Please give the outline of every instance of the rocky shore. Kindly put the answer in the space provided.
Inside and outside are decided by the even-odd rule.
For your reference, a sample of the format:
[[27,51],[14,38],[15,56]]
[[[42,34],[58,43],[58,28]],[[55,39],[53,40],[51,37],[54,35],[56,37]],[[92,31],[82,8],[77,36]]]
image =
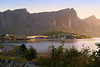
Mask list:
[[0,52],[5,52],[11,50],[17,46],[9,45],[4,45],[3,44],[4,48],[0,49]]

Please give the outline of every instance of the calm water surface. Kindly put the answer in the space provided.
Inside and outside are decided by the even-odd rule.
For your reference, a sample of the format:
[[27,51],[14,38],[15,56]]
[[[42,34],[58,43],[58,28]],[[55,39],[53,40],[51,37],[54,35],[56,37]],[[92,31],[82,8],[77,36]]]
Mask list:
[[[8,42],[8,44],[17,45],[25,44],[28,49],[30,46],[30,45],[34,47],[38,52],[46,52],[51,48],[49,48],[51,45],[52,44],[56,47],[60,46],[62,41],[63,40],[51,40],[41,39],[39,40],[33,39],[31,40],[27,40],[29,41],[23,40],[15,41],[9,40],[11,41],[0,41],[0,44],[7,44],[4,42]],[[80,50],[83,48],[82,44],[83,45],[85,46],[83,47],[88,47],[92,50],[96,50],[97,48],[95,44],[96,43],[100,43],[100,38],[92,38],[90,39],[67,39],[63,41],[65,41],[64,46],[64,48],[71,48],[73,46],[79,50]]]

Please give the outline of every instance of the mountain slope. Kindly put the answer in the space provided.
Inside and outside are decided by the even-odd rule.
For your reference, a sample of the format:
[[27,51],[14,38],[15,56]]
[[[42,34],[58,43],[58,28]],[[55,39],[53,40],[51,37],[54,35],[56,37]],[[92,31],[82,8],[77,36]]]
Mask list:
[[[96,30],[95,34],[93,31],[96,29],[92,29],[93,25],[93,24],[90,23],[91,18],[84,19],[80,19],[77,15],[76,11],[72,8],[70,8],[72,9],[68,8],[66,9],[65,9],[53,12],[49,12],[35,13],[31,14],[25,9],[19,9],[12,11],[8,10],[4,12],[0,12],[0,34],[6,34],[6,33],[18,35],[28,35],[43,34],[53,31],[65,31],[69,32],[82,34],[95,36],[99,36],[100,34],[96,34],[100,31]],[[100,22],[98,22],[99,24],[100,26]],[[95,22],[96,21],[92,22],[95,23]]]

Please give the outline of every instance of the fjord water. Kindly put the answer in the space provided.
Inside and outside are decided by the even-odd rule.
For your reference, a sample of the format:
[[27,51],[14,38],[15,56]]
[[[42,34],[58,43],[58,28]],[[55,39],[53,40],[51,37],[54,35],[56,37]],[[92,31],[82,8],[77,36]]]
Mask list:
[[[88,47],[92,50],[97,50],[97,45],[96,47],[95,43],[100,43],[100,38],[92,38],[88,39],[70,39],[60,40],[56,39],[58,40],[53,39],[55,40],[50,39],[52,40],[43,39],[39,39],[25,40],[20,40],[16,41],[18,40],[14,41],[12,40],[8,41],[7,40],[8,44],[17,45],[25,44],[28,49],[30,46],[30,45],[34,47],[39,53],[42,52],[48,52],[49,49],[50,51],[50,46],[53,45],[56,47],[60,46],[63,40],[65,43],[64,44],[64,48],[71,48],[73,46],[79,50],[80,50],[84,47],[82,46],[87,47]],[[0,41],[0,45],[1,43],[2,45],[7,43],[4,42],[6,41]]]

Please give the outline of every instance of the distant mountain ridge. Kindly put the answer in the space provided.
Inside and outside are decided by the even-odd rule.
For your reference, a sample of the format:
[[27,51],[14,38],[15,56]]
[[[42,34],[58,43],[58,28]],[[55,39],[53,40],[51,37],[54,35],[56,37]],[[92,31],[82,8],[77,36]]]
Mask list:
[[0,12],[0,34],[5,34],[9,33],[7,34],[23,35],[34,35],[38,34],[36,35],[40,34],[39,35],[47,33],[53,31],[64,31],[68,32],[75,33],[83,34],[93,36],[100,36],[100,32],[99,28],[100,24],[100,19],[98,19],[94,16],[89,17],[85,19],[81,19],[77,16],[77,12],[72,8],[71,9],[69,8],[61,10],[58,11],[48,12],[35,13],[31,14],[25,9],[20,9],[12,10],[14,11],[9,10],[2,12]]

